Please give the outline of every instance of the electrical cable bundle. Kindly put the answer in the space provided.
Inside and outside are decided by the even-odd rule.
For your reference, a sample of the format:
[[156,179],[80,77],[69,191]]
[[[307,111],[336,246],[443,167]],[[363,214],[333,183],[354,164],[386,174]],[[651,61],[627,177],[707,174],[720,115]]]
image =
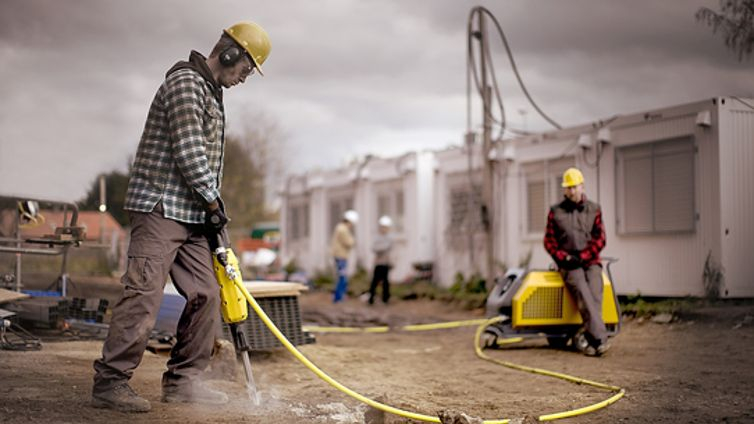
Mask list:
[[[557,129],[562,129],[561,125],[546,115],[533,99],[526,87],[519,72],[511,50],[501,25],[495,16],[487,9],[481,6],[477,6],[472,9],[469,16],[467,27],[467,121],[467,130],[470,130],[471,123],[470,88],[470,82],[472,74],[477,93],[484,98],[484,88],[480,84],[474,51],[472,43],[473,38],[485,39],[488,35],[482,32],[482,28],[473,29],[473,20],[477,15],[481,18],[485,15],[491,19],[497,30],[507,54],[512,69],[519,85],[526,98],[538,113],[549,123]],[[498,139],[502,139],[505,130],[518,135],[527,135],[526,131],[508,128],[505,115],[505,111],[501,94],[495,74],[494,65],[492,61],[488,42],[482,42],[479,55],[484,57],[485,66],[491,76],[497,108],[499,109],[500,117],[496,118],[491,111],[483,110],[484,114],[500,126]]]

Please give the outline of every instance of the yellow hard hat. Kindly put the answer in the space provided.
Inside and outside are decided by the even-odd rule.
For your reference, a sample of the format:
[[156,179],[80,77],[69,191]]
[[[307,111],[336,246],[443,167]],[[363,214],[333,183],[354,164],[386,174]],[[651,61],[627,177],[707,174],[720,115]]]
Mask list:
[[562,186],[563,188],[576,186],[583,183],[584,179],[583,175],[579,169],[573,167],[566,170],[563,175]]
[[257,24],[252,22],[240,22],[223,31],[227,34],[242,47],[243,47],[252,59],[258,72],[264,76],[261,66],[265,61],[269,55],[271,48],[270,40],[265,30]]

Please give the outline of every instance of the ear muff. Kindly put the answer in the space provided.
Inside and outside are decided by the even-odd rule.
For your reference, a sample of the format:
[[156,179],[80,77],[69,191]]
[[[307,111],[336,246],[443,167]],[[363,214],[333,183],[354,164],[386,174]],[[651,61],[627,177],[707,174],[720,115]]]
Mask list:
[[236,64],[243,54],[242,49],[236,46],[230,46],[222,51],[219,56],[219,60],[222,65],[228,67],[232,66]]

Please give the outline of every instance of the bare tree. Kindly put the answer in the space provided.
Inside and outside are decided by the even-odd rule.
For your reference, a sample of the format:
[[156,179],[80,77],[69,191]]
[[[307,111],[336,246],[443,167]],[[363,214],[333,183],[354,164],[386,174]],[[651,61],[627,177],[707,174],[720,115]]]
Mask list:
[[[251,113],[244,120],[242,134],[227,134],[224,152],[224,169],[221,193],[231,218],[230,229],[246,234],[257,222],[277,219],[275,192],[283,178],[284,164],[282,154],[284,150],[285,135],[274,120],[262,113]],[[129,175],[118,170],[114,170],[105,174],[108,209],[120,225],[128,225],[127,213],[123,209]],[[87,194],[78,203],[81,210],[97,210],[99,206],[99,175],[93,181]]]
[[286,169],[286,163],[284,158],[288,136],[275,119],[262,112],[252,114],[244,122],[244,135],[253,145],[253,156],[259,161],[264,172],[265,202],[269,212],[277,211],[279,204],[277,191],[283,181]]
[[282,157],[284,136],[276,122],[263,113],[255,113],[244,119],[242,135],[230,134],[226,136],[225,157],[225,165],[223,175],[222,195],[231,218],[231,228],[237,230],[248,230],[257,222],[277,219],[277,214],[274,205],[275,188],[282,177],[283,169]]
[[698,22],[703,22],[712,28],[713,33],[718,33],[718,31],[723,35],[726,46],[737,54],[739,61],[750,57],[754,44],[754,0],[720,0],[720,11],[716,11],[706,7],[702,7],[698,9],[695,15]]
[[[105,194],[108,210],[115,220],[123,226],[129,225],[127,212],[123,209],[129,178],[128,174],[118,170],[113,170],[108,173],[104,174],[105,182]],[[100,203],[100,196],[99,175],[93,180],[89,189],[85,197],[78,201],[78,207],[82,210],[94,211],[98,210]]]

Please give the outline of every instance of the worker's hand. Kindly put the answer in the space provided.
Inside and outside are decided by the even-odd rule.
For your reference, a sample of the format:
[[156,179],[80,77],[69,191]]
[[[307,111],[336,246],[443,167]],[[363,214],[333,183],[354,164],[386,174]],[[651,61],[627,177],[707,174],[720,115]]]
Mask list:
[[582,262],[579,257],[569,254],[564,258],[564,259],[561,264],[561,267],[567,270],[572,270],[578,268],[582,266]]
[[230,220],[225,213],[224,209],[224,205],[221,199],[218,196],[217,200],[208,206],[208,210],[205,215],[205,225],[208,230],[218,233],[225,227]]
[[578,256],[582,263],[587,263],[592,260],[593,256],[591,251],[588,249],[583,249],[583,250],[579,252]]

